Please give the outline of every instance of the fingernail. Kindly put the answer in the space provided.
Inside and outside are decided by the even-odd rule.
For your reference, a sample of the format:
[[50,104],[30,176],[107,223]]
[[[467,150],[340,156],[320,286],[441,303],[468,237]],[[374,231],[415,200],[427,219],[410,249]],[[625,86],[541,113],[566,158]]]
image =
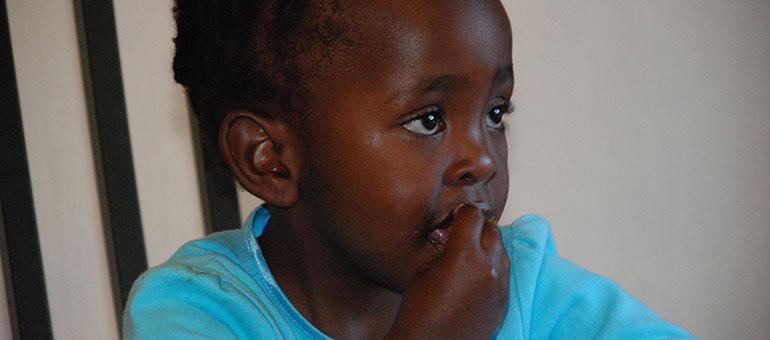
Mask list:
[[452,214],[453,217],[456,217],[460,210],[467,206],[471,206],[477,208],[477,209],[481,209],[477,203],[471,202],[468,202],[460,204],[453,209]]
[[453,217],[457,215],[461,209],[467,206],[472,206],[480,210],[481,214],[491,220],[494,219],[494,212],[490,205],[486,203],[474,202],[467,202],[458,205],[453,209],[451,213]]
[[467,203],[463,203],[459,205],[458,205],[452,209],[451,215],[453,218],[456,217],[459,212],[459,210]]

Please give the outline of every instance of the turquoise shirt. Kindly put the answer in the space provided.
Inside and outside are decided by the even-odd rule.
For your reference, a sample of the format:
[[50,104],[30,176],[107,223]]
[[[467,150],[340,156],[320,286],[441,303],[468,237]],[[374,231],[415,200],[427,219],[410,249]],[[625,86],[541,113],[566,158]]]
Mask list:
[[[188,243],[181,248],[165,263],[146,272],[135,282],[124,313],[123,328],[124,339],[329,339],[305,319],[292,305],[282,292],[268,268],[257,241],[269,220],[268,210],[260,206],[250,216],[242,229],[218,233]],[[662,319],[611,281],[580,268],[557,255],[548,222],[539,216],[529,215],[520,218],[511,225],[502,227],[504,244],[511,260],[510,299],[508,311],[494,339],[638,339],[691,338],[684,330]]]

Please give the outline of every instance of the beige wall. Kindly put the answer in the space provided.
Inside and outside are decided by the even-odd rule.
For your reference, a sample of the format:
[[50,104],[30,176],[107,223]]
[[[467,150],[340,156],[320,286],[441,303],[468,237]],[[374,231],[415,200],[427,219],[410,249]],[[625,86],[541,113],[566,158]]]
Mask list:
[[[616,281],[663,316],[685,327],[696,335],[712,339],[764,339],[770,332],[770,246],[770,38],[770,2],[760,0],[598,1],[504,1],[510,13],[514,35],[517,113],[509,120],[512,186],[504,221],[532,211],[550,219],[561,255]],[[46,278],[55,336],[60,339],[109,339],[118,337],[112,309],[87,125],[71,0],[8,0],[13,45]],[[181,89],[170,78],[173,27],[169,0],[116,0],[116,20],[142,218],[150,263],[159,264],[185,241],[202,235],[202,222],[186,105]],[[244,215],[258,203],[241,190],[241,210]],[[7,335],[7,315],[0,311],[0,339]]]
[[563,256],[616,281],[663,316],[680,324],[697,335],[711,339],[766,339],[770,333],[770,187],[770,2],[763,0],[728,1],[680,0],[626,1],[610,0],[563,1],[547,0],[527,1],[505,0],[513,24],[517,111],[510,138],[512,185],[507,215],[511,218],[526,212],[538,212],[551,220],[557,247]]

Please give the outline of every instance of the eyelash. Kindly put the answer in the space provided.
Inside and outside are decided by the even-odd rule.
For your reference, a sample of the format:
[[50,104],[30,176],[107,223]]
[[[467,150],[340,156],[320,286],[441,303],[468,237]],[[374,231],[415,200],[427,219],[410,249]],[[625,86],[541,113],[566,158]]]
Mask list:
[[[445,127],[445,115],[442,108],[435,106],[431,106],[417,115],[411,118],[406,122],[402,126],[408,130],[420,136],[427,137],[431,137],[440,133]],[[424,132],[419,132],[420,126],[411,126],[414,124],[426,123],[425,119],[431,119],[428,117],[435,117],[428,122],[435,122],[435,127],[429,130],[438,129],[433,132],[428,131]],[[425,126],[421,127],[425,129]]]
[[[445,127],[445,115],[443,109],[437,106],[431,106],[425,111],[411,118],[405,123],[402,126],[418,135],[428,137],[438,135]],[[492,117],[489,115],[496,110],[498,111],[500,121],[491,120],[492,124],[491,128],[501,129],[502,119],[504,115],[510,114],[514,111],[515,107],[508,99],[504,104],[498,105],[489,110],[485,115],[485,122]],[[429,129],[425,126],[426,123],[433,126]],[[417,131],[421,129],[425,131]],[[422,126],[417,125],[422,123]]]
[[501,128],[502,120],[505,115],[511,114],[515,110],[515,106],[508,99],[504,104],[493,107],[490,111],[487,112],[486,117],[489,118],[489,114],[496,110],[499,110],[499,121],[493,122],[496,128]]

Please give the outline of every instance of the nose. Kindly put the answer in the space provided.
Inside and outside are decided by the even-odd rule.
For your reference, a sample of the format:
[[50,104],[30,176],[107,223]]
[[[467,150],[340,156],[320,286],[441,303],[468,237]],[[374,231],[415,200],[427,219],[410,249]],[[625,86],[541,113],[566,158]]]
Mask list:
[[493,177],[496,172],[496,163],[490,151],[487,137],[482,131],[477,133],[467,134],[465,138],[458,138],[452,149],[455,157],[446,174],[445,183],[453,185],[471,185],[487,181]]

